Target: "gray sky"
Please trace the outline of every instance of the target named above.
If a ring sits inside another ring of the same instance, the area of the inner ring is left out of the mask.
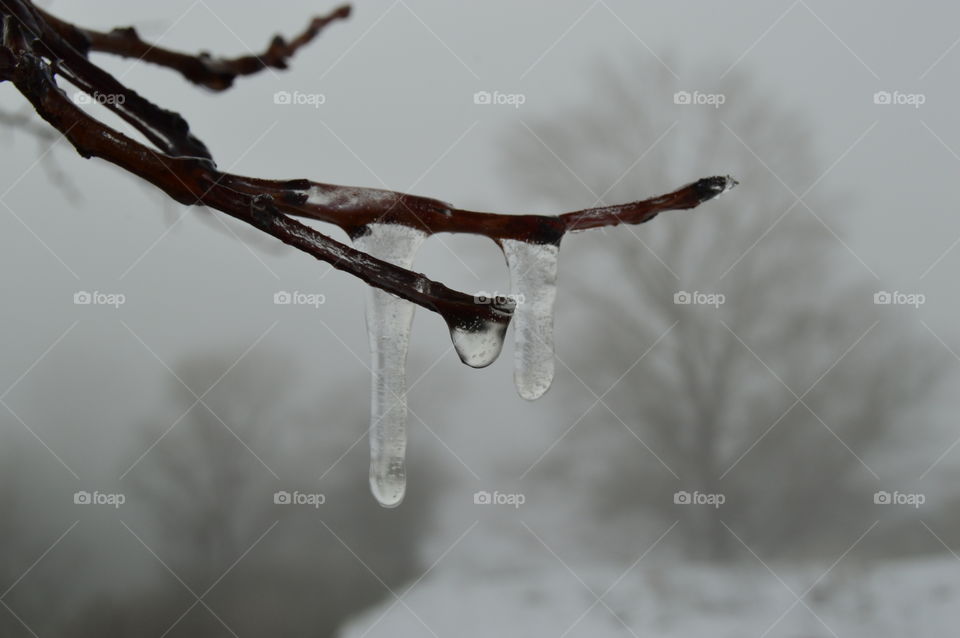
[[[666,63],[679,78],[720,78],[732,69],[748,73],[763,94],[797,112],[813,131],[823,175],[814,185],[779,176],[798,196],[811,187],[847,195],[843,208],[813,211],[838,235],[849,255],[849,271],[876,280],[876,288],[925,293],[928,302],[914,314],[955,352],[960,352],[959,307],[951,279],[960,264],[960,223],[953,184],[960,165],[960,124],[956,122],[959,10],[948,3],[802,2],[523,2],[448,3],[411,1],[359,2],[350,21],[335,24],[294,59],[289,70],[244,78],[223,95],[197,90],[172,73],[141,64],[98,56],[97,60],[147,97],[183,113],[224,169],[265,177],[307,177],[327,182],[392,188],[438,197],[469,208],[506,211],[536,210],[540,202],[523,201],[502,186],[497,145],[508,135],[529,135],[524,123],[592,98],[585,76],[598,61]],[[160,195],[99,161],[82,161],[62,142],[51,152],[84,196],[72,202],[35,163],[37,143],[17,134],[2,157],[0,234],[4,238],[1,319],[9,337],[0,341],[0,390],[30,371],[7,397],[20,416],[64,460],[44,459],[67,480],[113,480],[134,458],[106,466],[100,462],[104,436],[128,438],[130,420],[161,409],[172,366],[183,356],[206,348],[241,356],[250,347],[295,355],[301,362],[304,395],[339,378],[356,378],[357,390],[348,400],[367,406],[366,351],[362,322],[363,284],[309,258],[262,242],[233,220],[202,222],[198,209],[166,208]],[[541,420],[558,405],[556,391],[533,406],[518,399],[512,389],[509,355],[484,371],[471,371],[456,360],[441,320],[421,310],[415,323],[409,378],[431,371],[411,393],[411,407],[440,434],[442,444],[421,430],[414,441],[488,481],[503,458],[489,454],[498,436],[513,433],[511,447],[520,467],[530,462],[556,434],[557,427],[517,436],[515,423]],[[48,7],[65,18],[96,28],[135,24],[142,36],[178,50],[239,54],[260,50],[274,33],[294,34],[323,4],[294,1],[264,5],[213,0],[132,3],[112,0],[93,3],[53,2]],[[467,291],[507,285],[501,256],[488,241],[443,236],[429,241],[417,259],[417,269]],[[324,293],[328,302],[318,309],[273,306],[272,294],[281,289]],[[77,290],[124,293],[128,301],[120,310],[72,305]],[[523,107],[474,105],[473,94],[481,90],[524,94]],[[487,445],[457,414],[480,412],[494,415]],[[276,105],[276,91],[324,94],[324,105]],[[874,104],[877,91],[924,96],[923,106]],[[0,105],[19,110],[25,101],[8,84],[0,89]],[[689,91],[711,92],[711,85],[690,79]],[[564,392],[584,391],[570,378],[562,378]],[[458,399],[452,403],[430,400],[441,391]],[[92,431],[70,431],[70,420],[89,425]],[[593,203],[587,192],[569,210]]]

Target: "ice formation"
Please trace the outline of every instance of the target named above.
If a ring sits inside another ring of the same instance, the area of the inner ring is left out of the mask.
[[[474,368],[481,368],[491,364],[498,357],[503,345],[507,324],[479,319],[467,325],[455,325],[450,328],[452,342],[462,362]]]
[[[405,459],[407,406],[406,395],[405,365],[415,305],[411,302],[374,287],[367,287],[366,317],[371,355],[372,389],[369,438],[371,455],[369,480],[373,494],[383,507],[396,507],[403,500],[406,483]],[[403,225],[374,223],[367,226],[367,233],[353,240],[355,247],[377,258],[404,268],[410,268],[416,252],[426,237],[426,233]]]
[[[374,287],[367,289],[366,319],[371,356],[372,387],[370,425],[370,485],[374,496],[384,507],[395,507],[403,501],[406,484],[405,464],[407,407],[405,365],[415,307],[414,303]],[[554,373],[553,318],[559,246],[504,239],[502,246],[510,272],[515,328],[514,381],[520,396],[529,400],[539,398],[550,386]],[[427,234],[421,230],[398,224],[371,223],[364,234],[353,240],[356,248],[376,258],[408,269]],[[472,367],[483,367],[493,362],[501,352],[508,322],[479,318],[450,323],[451,339],[461,360]]]
[[[513,318],[515,339],[514,362],[514,381],[518,392],[523,399],[534,400],[543,395],[551,385],[554,373],[553,312],[555,297],[559,246],[551,244],[538,244],[512,240],[502,240],[502,246],[508,265],[511,281],[511,291],[517,303]]]

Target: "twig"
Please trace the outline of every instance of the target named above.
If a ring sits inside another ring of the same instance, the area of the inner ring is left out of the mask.
[[[222,91],[231,87],[236,77],[254,74],[266,68],[287,69],[286,62],[302,47],[308,44],[331,22],[349,17],[351,8],[346,4],[324,16],[315,17],[304,31],[289,43],[280,35],[275,36],[264,53],[233,58],[213,57],[204,51],[196,56],[175,51],[143,41],[133,27],[116,28],[108,32],[102,32],[69,24],[38,8],[38,12],[57,33],[85,56],[91,50],[140,60],[175,70],[192,83],[217,91]]]
[[[11,81],[42,117],[71,142],[82,157],[100,157],[153,184],[181,204],[209,206],[244,221],[278,239],[368,283],[440,314],[451,327],[474,327],[483,322],[508,323],[513,309],[512,304],[477,304],[472,297],[419,274],[384,262],[343,244],[291,218],[290,214],[336,224],[355,238],[374,222],[403,224],[431,234],[440,232],[481,234],[498,242],[505,239],[558,244],[567,231],[649,221],[662,211],[693,208],[737,185],[730,177],[707,177],[666,195],[627,204],[578,211],[555,216],[499,214],[461,210],[438,200],[389,191],[325,184],[302,179],[282,181],[246,177],[218,171],[206,146],[190,132],[187,122],[178,114],[161,108],[137,94],[86,58],[90,50],[137,57],[176,70],[194,83],[219,91],[229,87],[237,75],[249,75],[268,67],[285,68],[286,60],[331,22],[349,16],[349,7],[342,7],[325,16],[314,18],[307,29],[289,44],[278,36],[263,55],[231,59],[213,58],[207,54],[192,56],[150,46],[130,28],[101,33],[73,26],[35,7],[30,0],[0,0],[0,16],[3,22],[3,45],[0,49],[0,81]],[[114,96],[105,104],[143,134],[157,149],[141,144],[85,113],[56,85],[57,74],[87,93]]]

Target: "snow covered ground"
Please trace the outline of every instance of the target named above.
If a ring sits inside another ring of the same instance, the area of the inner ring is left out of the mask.
[[[953,636],[960,621],[960,562],[949,554],[939,557],[865,565],[841,562],[824,576],[831,564],[798,566],[770,565],[775,574],[757,562],[755,566],[718,566],[643,560],[624,575],[622,568],[595,567],[572,574],[554,556],[545,561],[526,560],[519,554],[511,564],[495,560],[473,572],[442,563],[420,583],[352,621],[341,634],[343,638],[429,636],[483,637],[530,636],[645,636],[730,638],[746,636],[792,637],[862,637]]]

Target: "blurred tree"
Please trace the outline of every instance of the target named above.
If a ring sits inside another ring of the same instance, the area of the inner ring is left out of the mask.
[[[0,519],[0,572],[0,600],[6,597],[29,563],[24,564],[22,556],[26,550],[24,543],[25,537],[20,516],[19,470],[21,470],[17,455],[9,453],[9,447],[5,447],[0,460],[0,467],[3,473],[3,480],[0,480],[0,511],[4,512]],[[22,625],[9,610],[0,608],[0,635],[15,636],[17,631],[22,631]]]
[[[432,498],[429,463],[419,467],[414,483],[424,482],[400,509],[385,510],[370,498],[366,480],[365,445],[357,445],[321,483],[318,479],[366,429],[365,415],[347,403],[317,398],[325,407],[321,423],[316,423],[316,409],[299,416],[283,412],[284,392],[296,378],[286,360],[249,355],[242,365],[231,370],[203,400],[210,408],[194,404],[196,397],[178,382],[172,394],[184,420],[167,433],[132,472],[131,504],[146,503],[153,524],[137,533],[177,577],[158,566],[158,583],[153,591],[132,591],[128,598],[100,598],[90,603],[74,628],[89,627],[90,635],[123,636],[166,631],[196,600],[177,580],[182,579],[198,596],[211,589],[204,601],[216,615],[198,604],[176,624],[169,636],[231,635],[224,625],[249,635],[332,636],[344,619],[385,598],[393,590],[422,573],[418,542],[431,521],[428,505]],[[200,356],[176,368],[177,375],[198,394],[215,382],[233,361],[220,357]],[[321,506],[277,504],[273,495],[280,490],[325,495]],[[170,425],[150,429],[145,446],[153,443]]]
[[[836,196],[820,197],[830,169],[815,160],[813,137],[794,115],[765,99],[742,77],[732,73],[719,85],[682,85],[659,64],[618,71],[605,65],[593,70],[593,98],[588,105],[527,125],[532,134],[514,134],[506,141],[505,175],[520,192],[545,207],[560,201],[593,205],[622,200],[721,166],[742,180],[737,197],[722,198],[693,224],[676,215],[640,229],[601,238],[606,248],[568,253],[594,256],[565,269],[561,277],[581,278],[573,287],[605,312],[590,311],[593,330],[577,327],[577,346],[557,355],[581,379],[607,379],[596,393],[611,410],[596,406],[590,413],[615,427],[601,434],[586,418],[569,450],[578,459],[603,457],[600,501],[606,513],[645,508],[681,521],[690,554],[720,559],[742,549],[731,530],[759,551],[784,552],[831,541],[847,546],[852,525],[878,517],[870,495],[879,486],[868,458],[885,450],[886,434],[922,403],[943,360],[938,349],[914,343],[891,307],[873,304],[874,283],[853,251],[833,232],[844,212]],[[677,505],[672,497],[679,490],[725,496],[722,507]],[[720,96],[720,105],[698,104],[695,96]],[[617,277],[597,278],[599,268],[611,268]],[[608,264],[594,258],[602,252],[610,257]],[[566,241],[597,241],[581,235]]]

